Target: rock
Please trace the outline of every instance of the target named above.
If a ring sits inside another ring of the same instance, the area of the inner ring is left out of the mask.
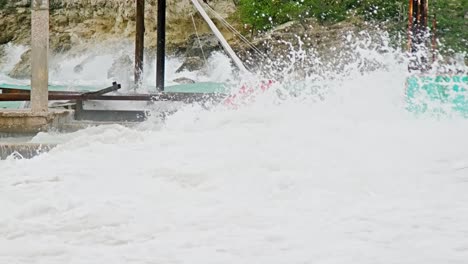
[[[28,50],[21,55],[21,60],[15,66],[12,70],[8,75],[12,78],[19,79],[29,79],[31,76],[31,50]]]
[[[83,65],[79,64],[75,66],[73,70],[75,73],[81,73],[83,70]]]
[[[62,53],[68,51],[72,48],[71,38],[69,34],[54,34],[50,39],[50,49],[55,53]]]
[[[63,15],[58,15],[55,19],[56,25],[63,26],[67,26],[67,25],[69,21],[67,16]]]
[[[64,52],[76,46],[85,45],[89,43],[101,43],[108,40],[117,39],[133,41],[135,30],[135,10],[134,1],[126,0],[91,0],[87,1],[69,0],[55,0],[50,2],[51,51],[60,53]],[[193,50],[194,37],[190,38],[195,32],[191,15],[193,14],[200,36],[211,32],[201,16],[197,15],[190,0],[168,0],[167,7],[167,40],[166,44],[168,55],[183,51],[179,54],[184,54],[186,50],[191,50],[188,56],[201,56],[198,44]],[[30,6],[31,0],[0,0],[0,45],[5,43],[14,42],[14,44],[26,45],[30,44],[30,14]],[[157,36],[156,31],[156,23],[157,0],[146,0],[146,11],[145,26],[147,31],[145,44],[148,49],[155,49]],[[232,0],[214,0],[209,3],[223,18],[228,19],[230,15],[236,12],[236,7]],[[208,57],[212,50],[212,46],[218,49],[217,41],[213,39],[215,44],[211,46],[212,41],[208,40],[204,44]],[[234,35],[226,28],[220,27],[221,32],[225,35],[228,40],[234,39]],[[187,46],[187,38],[192,40],[191,47]],[[234,23],[235,27],[240,28],[239,24]]]
[[[205,61],[202,58],[198,57],[187,57],[181,66],[177,69],[176,73],[179,73],[183,71],[194,71],[202,69],[205,65]]]
[[[15,5],[15,7],[21,7],[25,8],[30,6],[30,1],[26,0],[19,0]]]
[[[10,42],[14,39],[14,35],[9,32],[5,31],[4,31],[0,33],[0,45],[6,44]]]
[[[468,20],[468,10],[465,14],[464,18],[466,19],[464,20]]]
[[[0,67],[4,62],[4,58],[6,54],[5,50],[5,46],[4,45],[0,45]]]
[[[108,71],[107,77],[110,79],[115,78],[122,78],[122,76],[128,76],[133,70],[133,62],[129,55],[126,54],[119,57],[119,58],[115,60],[111,67]]]
[[[181,84],[191,84],[195,83],[195,81],[189,78],[183,77],[179,78],[177,78],[173,80],[175,82]]]
[[[219,42],[217,38],[212,34],[204,34],[199,36],[199,38],[195,35],[191,35],[187,42],[185,50],[185,59],[182,65],[177,69],[176,73],[184,71],[194,71],[202,69],[205,65],[205,59],[209,58],[213,53],[222,49],[222,47]]]
[[[210,57],[213,52],[221,50],[222,48],[217,38],[212,34],[206,34],[202,35],[198,39],[196,35],[191,35],[187,42],[187,49],[185,55],[187,57],[198,57],[203,58],[204,55],[206,58]]]
[[[287,33],[302,34],[304,33],[306,29],[305,28],[299,21],[291,21],[284,24],[278,26],[270,33],[275,34],[282,34]]]

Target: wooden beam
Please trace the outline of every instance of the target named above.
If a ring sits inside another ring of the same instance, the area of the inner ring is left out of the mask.
[[[31,69],[32,73],[31,80],[31,110],[34,112],[48,112],[48,60],[49,38],[49,0],[32,0],[31,21],[31,47],[32,51],[31,60]]]
[[[165,81],[165,53],[166,31],[166,0],[158,0],[157,24],[157,50],[156,73],[156,87],[158,91],[164,91]]]
[[[145,0],[136,0],[136,28],[135,51],[135,62],[134,77],[136,89],[140,87],[142,83],[143,70],[144,66],[144,41],[145,27],[144,23],[145,19]]]
[[[53,93],[49,93],[48,99],[52,101],[63,100],[80,100],[84,101],[86,100],[109,101],[176,101],[188,103],[199,102],[203,102],[212,100],[216,102],[221,101],[228,96],[226,94],[208,93],[161,93],[145,94],[123,95],[104,95],[82,94]],[[0,94],[0,101],[30,101],[30,94],[26,93],[6,93],[4,94]]]

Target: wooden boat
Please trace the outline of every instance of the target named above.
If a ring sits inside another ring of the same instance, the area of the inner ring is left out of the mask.
[[[433,54],[431,59],[427,52],[427,48],[429,40],[428,23],[429,0],[409,0],[408,48],[413,57],[409,69],[413,74],[407,79],[406,86],[406,94],[407,109],[417,115],[426,113],[439,115],[444,114],[457,113],[468,118],[468,75],[461,73],[456,75],[442,74],[435,74],[431,72],[432,65],[429,61],[436,61],[436,30],[437,22],[435,16],[432,25],[432,46]],[[426,53],[420,47],[426,47]]]

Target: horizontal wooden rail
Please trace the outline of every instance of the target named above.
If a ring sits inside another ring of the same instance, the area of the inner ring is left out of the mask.
[[[208,93],[164,93],[120,95],[109,95],[89,94],[77,93],[55,92],[50,92],[48,98],[50,101],[65,100],[79,100],[84,101],[88,100],[111,101],[178,101],[187,103],[212,100],[220,101],[228,96],[226,94]],[[18,92],[16,93],[4,93],[0,94],[0,101],[30,101],[30,93]]]

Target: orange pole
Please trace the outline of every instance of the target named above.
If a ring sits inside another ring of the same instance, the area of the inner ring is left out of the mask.
[[[437,42],[437,34],[436,29],[437,31],[437,17],[435,13],[434,16],[433,23],[432,36],[432,40],[433,58],[433,62],[437,61],[436,60],[436,56]]]

